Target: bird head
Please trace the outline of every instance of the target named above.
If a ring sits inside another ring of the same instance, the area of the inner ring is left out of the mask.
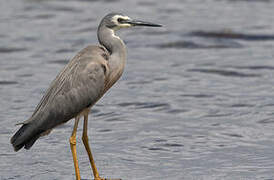
[[[107,15],[103,18],[101,24],[103,24],[107,27],[111,29],[116,30],[123,28],[127,28],[135,26],[144,26],[157,27],[161,27],[162,25],[149,22],[138,20],[131,19],[131,18],[127,16],[120,13],[111,13]]]

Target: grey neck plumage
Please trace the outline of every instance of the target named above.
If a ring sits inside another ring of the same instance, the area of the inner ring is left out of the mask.
[[[124,42],[119,37],[115,35],[115,31],[112,29],[105,27],[107,26],[101,25],[103,26],[99,26],[97,35],[98,37],[99,43],[105,47],[109,52],[111,55],[114,54],[118,54],[121,56],[126,53],[126,48]]]
[[[110,71],[111,82],[109,82],[109,87],[110,87],[119,79],[123,72],[125,65],[127,56],[126,47],[124,43],[119,37],[114,34],[115,32],[114,30],[105,26],[101,24],[98,29],[98,34],[97,32],[98,39],[100,44],[106,48],[109,52],[110,53],[110,57],[108,61],[108,63]]]

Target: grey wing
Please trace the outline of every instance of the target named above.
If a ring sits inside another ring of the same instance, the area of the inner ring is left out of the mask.
[[[107,71],[107,68],[105,60],[101,54],[103,50],[98,47],[92,46],[85,49],[81,52],[72,60],[70,62],[52,83],[50,87],[44,96],[30,119],[23,124],[34,122],[39,126],[41,131],[45,131],[65,122],[76,116],[79,113],[86,108],[92,105],[102,96],[104,91]]]

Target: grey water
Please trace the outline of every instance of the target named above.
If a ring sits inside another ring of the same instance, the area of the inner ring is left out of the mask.
[[[118,34],[126,43],[128,50],[128,59],[125,71],[121,79],[94,107],[89,117],[89,137],[96,163],[102,177],[119,178],[131,180],[165,179],[178,180],[219,180],[274,179],[274,10],[274,2],[269,0],[143,0],[138,1],[104,0],[1,0],[0,4],[0,180],[75,180],[73,163],[68,140],[73,126],[73,120],[57,128],[48,136],[39,139],[29,151],[24,150],[14,153],[8,140],[19,127],[13,125],[25,120],[31,115],[50,83],[69,60],[80,50],[89,44],[97,44],[96,29],[102,17],[109,12],[122,12],[130,17],[163,24],[164,28],[138,28],[121,30]],[[77,148],[81,177],[89,180],[93,179],[87,155],[81,141],[82,123],[78,130]]]

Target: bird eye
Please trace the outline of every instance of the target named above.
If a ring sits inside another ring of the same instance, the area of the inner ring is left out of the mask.
[[[119,18],[116,20],[120,23],[123,23],[123,20],[125,19]]]

